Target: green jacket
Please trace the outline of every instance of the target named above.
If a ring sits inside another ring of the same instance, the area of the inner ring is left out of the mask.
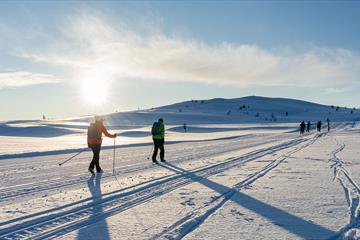
[[[160,133],[155,135],[153,135],[153,139],[164,139],[165,135],[165,127],[163,123],[160,123]]]

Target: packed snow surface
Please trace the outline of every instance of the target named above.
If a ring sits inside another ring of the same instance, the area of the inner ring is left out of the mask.
[[[248,97],[237,99],[222,99],[191,101],[148,110],[112,114],[106,115],[105,124],[110,131],[119,135],[115,142],[111,139],[105,139],[101,155],[101,163],[104,173],[92,176],[86,171],[93,155],[86,147],[86,131],[90,117],[61,120],[39,121],[14,121],[0,123],[0,239],[213,239],[360,239],[359,199],[360,187],[359,141],[360,127],[358,110],[339,108],[294,100]],[[161,116],[166,124],[166,162],[155,165],[148,159],[152,150],[150,131],[151,123]],[[324,126],[321,132],[316,132],[313,125],[310,131],[301,136],[298,132],[299,121],[312,121],[323,120]],[[331,130],[327,131],[325,120],[331,118]],[[76,155],[62,166],[58,164]],[[182,123],[187,123],[186,133]]]

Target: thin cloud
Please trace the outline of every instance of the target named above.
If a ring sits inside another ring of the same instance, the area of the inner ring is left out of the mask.
[[[67,66],[85,71],[93,71],[97,68],[105,69],[114,79],[135,78],[166,81],[178,81],[201,82],[222,85],[247,86],[251,85],[270,86],[295,86],[334,89],[351,84],[359,84],[358,76],[360,76],[360,57],[346,49],[335,49],[314,47],[302,53],[292,51],[287,48],[266,49],[256,45],[239,45],[225,42],[217,45],[211,45],[200,40],[180,38],[166,35],[157,30],[152,34],[141,34],[131,30],[124,24],[109,20],[100,13],[83,11],[70,17],[62,27],[63,39],[55,45],[62,47],[57,50],[42,52],[22,54],[22,57],[38,61]]]
[[[325,93],[330,94],[344,93],[350,91],[350,89],[348,88],[326,88],[325,91]]]
[[[23,71],[13,71],[11,72],[0,72],[0,90],[1,88],[14,87],[22,87],[35,85],[44,84],[55,83],[59,81],[54,77],[54,76],[46,74],[35,73]]]

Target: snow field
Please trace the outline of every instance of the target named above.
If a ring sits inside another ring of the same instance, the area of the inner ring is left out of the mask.
[[[358,188],[356,183],[359,178],[358,147],[359,127],[355,124],[342,123],[329,133],[313,133],[300,136],[295,132],[276,128],[267,132],[258,129],[253,131],[235,129],[219,132],[205,140],[198,139],[199,135],[185,136],[181,133],[172,132],[174,139],[180,134],[188,139],[174,140],[165,146],[168,163],[155,166],[147,160],[152,146],[147,144],[124,146],[117,148],[116,175],[112,175],[112,148],[105,148],[101,153],[101,164],[106,173],[92,177],[86,172],[91,153],[86,151],[60,168],[57,164],[74,153],[4,159],[0,160],[0,178],[2,183],[0,190],[0,239],[21,239],[25,238],[42,239],[55,238],[64,239],[249,239],[325,239],[332,237],[351,236],[356,239],[358,229]]]

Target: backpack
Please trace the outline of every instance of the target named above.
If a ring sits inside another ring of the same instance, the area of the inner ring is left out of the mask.
[[[158,135],[161,134],[161,123],[159,122],[154,122],[152,128],[151,133],[154,137],[154,135]]]
[[[97,140],[101,139],[101,135],[99,131],[99,127],[98,124],[94,123],[91,123],[89,127],[88,126],[87,136],[88,140]]]

